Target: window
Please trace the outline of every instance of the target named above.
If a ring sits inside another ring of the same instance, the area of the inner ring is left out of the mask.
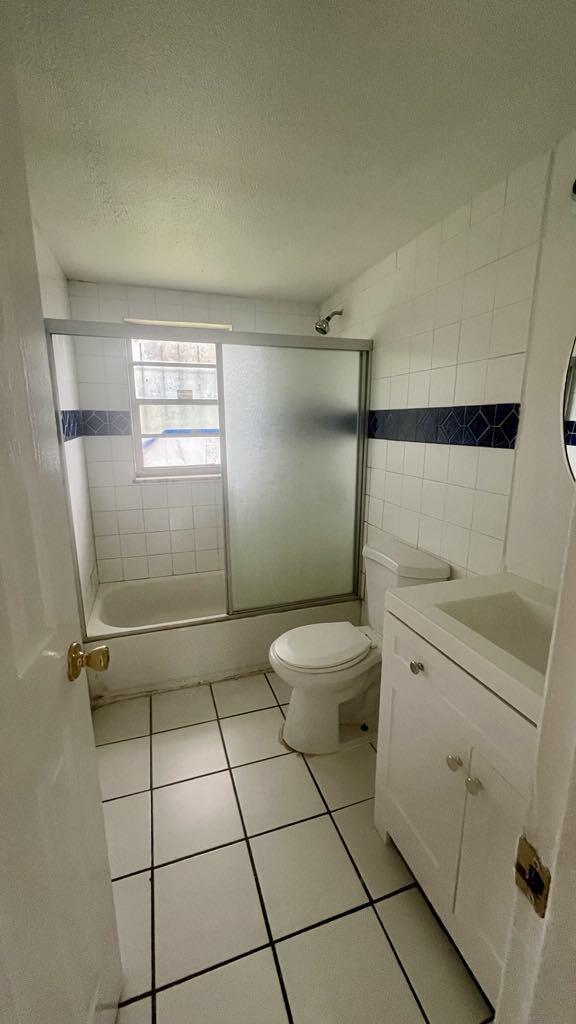
[[[220,473],[220,445],[217,358],[217,346],[209,343],[133,340],[130,344],[132,410],[137,474],[141,476],[206,475]]]

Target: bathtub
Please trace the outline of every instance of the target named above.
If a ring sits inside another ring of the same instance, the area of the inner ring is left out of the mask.
[[[100,585],[87,625],[88,649],[90,643],[105,640],[110,650],[110,666],[105,673],[87,672],[92,698],[113,698],[118,695],[171,688],[179,684],[208,682],[268,669],[268,649],[273,640],[286,630],[311,623],[347,620],[359,625],[361,604],[359,600],[334,601],[302,608],[258,614],[227,616],[226,610],[225,574],[221,571]]]
[[[94,638],[124,633],[140,629],[156,629],[171,625],[181,625],[194,620],[212,619],[226,614],[226,592],[225,575],[223,571],[210,572],[151,578],[100,585],[91,614],[87,623],[87,637]]]

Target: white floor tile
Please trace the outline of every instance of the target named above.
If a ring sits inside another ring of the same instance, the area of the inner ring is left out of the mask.
[[[252,761],[287,753],[287,748],[280,742],[280,736],[284,723],[283,715],[277,707],[223,720],[221,725],[231,765],[236,766]]]
[[[374,794],[376,755],[370,744],[363,744],[335,754],[308,756],[307,761],[317,781],[330,808],[334,809],[353,802],[369,798]]]
[[[205,724],[192,726],[152,735],[153,783],[154,787],[222,770],[227,767],[225,755],[217,723],[213,722]]]
[[[219,716],[229,716],[275,706],[275,696],[263,673],[238,679],[224,681],[213,685],[212,689]]]
[[[92,717],[96,745],[134,738],[147,735],[150,731],[149,718],[149,708],[150,704],[148,696],[113,703],[94,709]]]
[[[151,1024],[152,1017],[151,1000],[147,998],[134,1003],[120,1009],[116,1020],[116,1024]]]
[[[158,986],[178,979],[265,944],[267,936],[250,862],[244,843],[194,857],[155,871],[156,979]]]
[[[299,755],[293,755],[248,765],[234,769],[234,777],[247,829],[250,835],[300,820],[324,812],[325,808],[303,760]]]
[[[174,729],[183,726],[197,724],[215,719],[216,715],[209,685],[202,685],[187,689],[156,694],[152,698],[152,732]]]
[[[366,896],[333,824],[327,816],[291,826],[250,840],[273,936],[278,937],[292,932],[349,909],[366,901]]]
[[[135,793],[149,788],[150,766],[150,742],[147,738],[129,740],[98,747],[96,752],[102,800]]]
[[[279,982],[271,950],[263,950],[252,955],[158,994],[157,1001],[157,1024],[190,1024],[194,1020],[200,1024],[286,1024],[287,1018]]]
[[[374,826],[374,801],[370,800],[338,811],[334,815],[337,825],[373,898],[379,898],[413,882],[413,876],[393,845],[385,843]]]
[[[267,672],[266,674],[269,682],[280,704],[284,704],[289,702],[292,694],[292,688],[285,682],[274,672]]]
[[[299,1024],[418,1024],[422,1024],[421,1014],[372,909],[367,909],[280,943],[277,951],[294,1019]]]
[[[142,793],[107,802],[103,806],[106,834],[110,863],[111,877],[114,878],[150,867],[151,855],[150,793]]]
[[[154,792],[154,840],[155,864],[159,864],[218,846],[242,838],[243,831],[229,771],[165,787]]]
[[[146,872],[113,883],[113,891],[124,980],[121,998],[127,999],[148,991],[151,986],[151,920],[150,897],[150,874]]]
[[[490,1008],[468,973],[457,953],[417,889],[412,889],[377,904],[377,911],[398,954],[431,1024],[480,1024],[490,1015]]]

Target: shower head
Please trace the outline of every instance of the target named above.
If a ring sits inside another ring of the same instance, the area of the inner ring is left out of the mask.
[[[330,329],[330,321],[335,316],[343,316],[343,309],[339,310],[335,310],[324,317],[321,317],[315,324],[315,328],[316,332],[324,336],[328,334]]]

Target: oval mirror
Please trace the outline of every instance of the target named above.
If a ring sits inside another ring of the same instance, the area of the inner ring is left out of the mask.
[[[564,441],[567,460],[572,476],[576,480],[576,341],[575,341],[570,358],[566,375],[564,395]]]

